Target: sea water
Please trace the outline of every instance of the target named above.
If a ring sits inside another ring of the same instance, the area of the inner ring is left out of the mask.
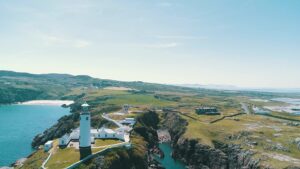
[[[163,151],[165,156],[162,159],[158,158],[157,159],[160,163],[163,166],[167,169],[185,169],[185,165],[181,162],[177,160],[174,160],[171,156],[172,151],[172,147],[171,147],[170,143],[161,143],[160,145],[159,143],[159,148]]]
[[[291,98],[275,98],[270,100],[282,102],[290,104],[289,106],[274,106],[272,107],[275,107],[275,108],[280,110],[278,111],[283,111],[291,113],[293,115],[299,116],[300,114],[300,110],[299,112],[300,106],[300,99],[298,98],[299,99]],[[270,106],[269,107],[273,108]]]
[[[55,124],[60,117],[66,115],[70,112],[69,108],[63,108],[60,106],[34,105],[1,105],[0,108],[0,166],[7,166],[19,159],[27,156],[33,152],[33,150],[31,147],[31,143],[33,139],[37,134],[42,133],[46,129],[50,127]]]

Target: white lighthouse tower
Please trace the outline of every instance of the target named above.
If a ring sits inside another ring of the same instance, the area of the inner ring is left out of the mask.
[[[85,102],[82,106],[82,110],[83,109],[80,115],[80,133],[79,142],[80,154],[80,158],[82,159],[91,154],[91,136],[90,129],[91,124],[90,113],[88,110],[89,105],[86,103]]]

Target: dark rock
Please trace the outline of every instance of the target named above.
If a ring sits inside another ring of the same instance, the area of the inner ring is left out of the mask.
[[[295,139],[294,142],[299,150],[300,150],[300,137],[299,137]]]
[[[269,144],[264,146],[264,149],[269,150],[275,151],[279,151],[290,152],[289,148],[286,147],[279,143],[274,143],[276,144]]]
[[[187,124],[187,122],[181,118],[178,114],[174,113],[165,113],[165,119],[166,119],[163,123],[165,127],[169,130],[172,138],[172,145],[174,150],[171,156],[182,161],[187,164],[189,169],[253,169],[268,168],[260,165],[260,159],[253,158],[254,152],[247,150],[242,149],[240,145],[231,144],[227,144],[213,140],[214,148],[210,146],[202,144],[197,140],[193,139],[188,139],[181,136],[184,132]],[[252,133],[248,132],[242,132],[237,135],[232,136],[228,139],[234,139],[247,138]],[[257,143],[253,142],[252,145],[257,145]]]
[[[284,168],[286,169],[300,169],[300,167],[296,166],[290,166],[288,167]]]

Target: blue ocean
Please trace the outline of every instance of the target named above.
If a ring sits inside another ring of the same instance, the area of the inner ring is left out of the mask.
[[[31,143],[35,135],[42,133],[46,129],[50,127],[57,122],[58,119],[63,116],[69,114],[70,111],[69,108],[63,108],[59,106],[33,105],[1,105],[0,108],[0,166],[7,166],[19,159],[27,156],[33,152],[31,147]]]
[[[171,145],[168,143],[161,143],[163,144],[159,144],[159,148],[164,152],[165,157],[163,159],[157,158],[156,158],[161,164],[161,165],[167,169],[185,169],[185,165],[179,161],[174,160],[171,156],[172,150],[173,152]]]

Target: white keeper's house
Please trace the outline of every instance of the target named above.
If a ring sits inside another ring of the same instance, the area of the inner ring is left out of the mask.
[[[126,132],[126,128],[119,128],[115,130],[103,127],[99,129],[91,129],[91,143],[94,143],[94,140],[97,139],[118,139],[125,142],[129,141],[129,134],[127,130]],[[59,146],[61,146],[63,147],[68,145],[70,141],[79,141],[79,132],[80,134],[79,128],[78,128],[74,130],[69,134],[65,134],[64,136],[59,139]]]
[[[133,118],[126,118],[120,122],[123,124],[116,129],[111,129],[103,127],[99,129],[90,129],[86,131],[90,130],[90,134],[87,135],[91,138],[86,140],[90,140],[90,144],[94,143],[96,138],[97,139],[117,139],[125,142],[129,142],[130,141],[129,132],[133,129],[131,128],[135,123],[135,119]],[[72,129],[72,133],[66,134],[59,139],[59,146],[62,147],[67,147],[71,140],[72,141],[76,142],[80,141],[80,135],[83,133],[79,130],[84,127],[82,125],[80,121],[80,127],[73,130]],[[87,117],[80,117],[82,118],[81,120],[86,118],[90,118],[89,116]],[[89,106],[84,104],[83,106]],[[83,112],[82,115],[84,115]],[[86,125],[86,123],[83,124]]]

